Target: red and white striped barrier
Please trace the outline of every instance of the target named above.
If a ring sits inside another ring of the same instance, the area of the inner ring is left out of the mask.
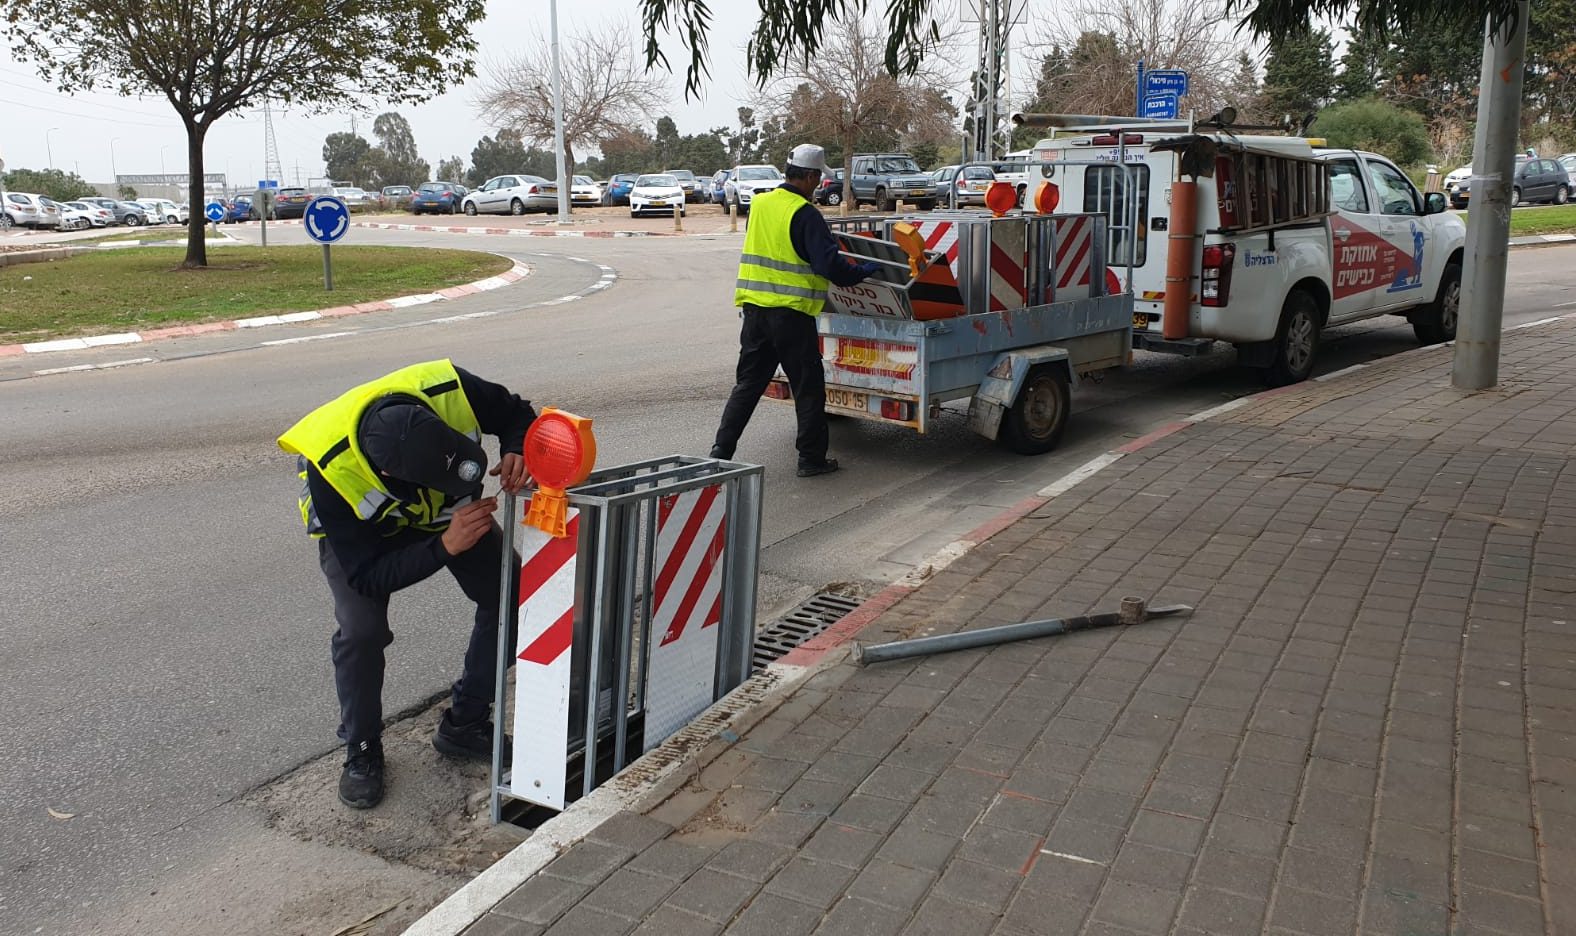
[[[1092,265],[1094,220],[1088,216],[1055,217],[1055,254],[1052,272],[1055,290],[1054,301],[1089,297],[1092,284]]]
[[[716,683],[717,626],[722,616],[723,555],[726,536],[726,501],[721,484],[659,498],[654,565],[655,579],[651,601],[653,610],[645,730],[645,749],[649,750],[683,726],[713,702]]]
[[[566,536],[558,539],[532,527],[522,527],[516,538],[522,558],[519,595],[515,706],[513,720],[512,796],[559,810],[565,806],[566,763],[568,755],[571,660],[579,531],[579,510],[569,510]]]

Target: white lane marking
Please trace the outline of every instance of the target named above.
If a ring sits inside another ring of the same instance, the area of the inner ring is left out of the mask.
[[[357,334],[354,330],[321,334],[273,340],[261,342],[261,346],[270,346],[294,344],[329,339]]]
[[[92,364],[84,364],[39,370],[32,372],[37,376],[44,376],[63,373],[115,368],[153,362],[157,359],[151,358],[137,358],[118,361]]]
[[[1122,458],[1124,453],[1114,451],[1104,453],[1075,469],[1036,493],[1038,497],[1050,499],[1058,496]]]
[[[1100,861],[1066,853],[1059,852],[1047,849],[1042,849],[1041,854],[1081,863],[1105,867],[1105,862]]]
[[[1247,405],[1253,400],[1251,395],[1232,400],[1188,417],[1183,421],[1195,423],[1208,420]]]
[[[1556,322],[1561,321],[1564,316],[1555,316],[1511,326],[1512,330],[1518,330]],[[1576,304],[1576,303],[1565,303],[1564,305]]]

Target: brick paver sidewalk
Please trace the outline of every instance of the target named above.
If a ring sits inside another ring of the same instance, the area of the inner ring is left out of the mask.
[[[1501,387],[1469,396],[1449,389],[1449,351],[1418,351],[1324,383],[1309,383],[1175,433],[1127,457],[1003,531],[885,612],[864,636],[911,635],[1113,608],[1124,593],[1196,605],[1192,617],[862,668],[844,660],[824,670],[674,795],[645,815],[622,814],[548,865],[466,932],[477,934],[1013,934],[1576,933],[1576,597],[1576,323],[1558,322],[1507,334]]]

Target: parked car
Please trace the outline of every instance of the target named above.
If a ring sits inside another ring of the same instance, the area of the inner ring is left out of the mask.
[[[278,220],[303,217],[307,205],[313,196],[303,187],[289,187],[278,189],[274,195],[273,204],[270,213],[270,220]]]
[[[381,190],[379,198],[380,207],[385,210],[407,207],[413,194],[412,187],[405,185],[386,186]]]
[[[114,213],[100,205],[79,199],[63,203],[69,207],[85,213],[92,227],[107,227],[115,222]]]
[[[1559,204],[1568,203],[1570,196],[1570,179],[1565,168],[1557,160],[1540,158],[1529,158],[1518,162],[1512,188],[1510,203],[1513,208],[1523,203],[1544,202]]]
[[[637,178],[629,196],[630,212],[632,218],[649,211],[676,213],[681,217],[685,216],[685,192],[679,179],[671,173],[641,175]]]
[[[752,195],[781,186],[783,175],[774,165],[753,164],[734,167],[726,184],[726,198],[729,203],[735,205],[740,215],[748,212]]]
[[[456,214],[460,209],[463,196],[455,183],[443,181],[423,182],[413,194],[410,204],[413,214],[419,215],[424,213],[445,214]]]
[[[461,208],[468,215],[491,213],[522,215],[528,211],[552,212],[557,210],[557,184],[539,176],[522,174],[493,177],[476,190],[467,194],[462,193]],[[428,189],[424,183],[422,190]]]
[[[625,205],[629,203],[629,194],[639,174],[616,174],[610,180],[605,192],[605,204],[611,206]]]
[[[933,175],[936,180],[935,193],[936,203],[944,207],[955,206],[984,205],[986,191],[996,177],[992,169],[984,166],[971,166],[960,170],[960,166],[944,166]]]
[[[371,198],[364,189],[354,186],[334,186],[332,194],[340,198],[349,208],[367,207],[371,202]]]
[[[149,206],[158,217],[162,223],[181,224],[187,223],[189,219],[189,207],[184,204],[179,204],[167,199],[155,199],[142,200],[143,204]]]
[[[602,187],[595,181],[588,176],[576,175],[572,177],[571,194],[571,202],[575,205],[595,206],[602,204],[603,194]]]
[[[843,204],[844,174],[843,169],[834,169],[831,173],[823,177],[820,184],[814,194],[814,199],[818,204],[837,206]]]
[[[921,170],[911,155],[900,153],[885,154],[862,154],[854,156],[852,162],[852,188],[856,205],[873,204],[881,211],[894,211],[900,201],[925,210],[933,208],[936,200],[933,178]]]
[[[232,223],[244,222],[256,219],[257,215],[253,207],[252,200],[249,196],[238,196],[231,202],[224,223]]]
[[[39,229],[60,227],[60,213],[57,205],[43,196],[29,193],[5,192],[3,201],[5,217],[14,225]]]
[[[709,201],[721,205],[724,213],[727,212],[726,182],[730,178],[731,170],[724,169],[717,172],[712,176],[709,185]]]
[[[673,176],[679,183],[684,192],[685,202],[694,201],[697,197],[697,181],[693,172],[686,169],[665,169],[661,174]]]
[[[165,223],[165,218],[162,211],[152,199],[138,199],[128,202],[144,211],[145,223],[152,225]]]
[[[60,216],[59,230],[83,230],[93,226],[94,218],[86,208],[75,206],[69,203],[62,203],[50,201],[50,203],[57,206]]]
[[[146,223],[146,213],[144,209],[132,202],[120,201],[106,197],[96,196],[86,196],[75,200],[84,202],[107,209],[112,217],[111,224],[124,224],[128,226],[135,226]]]

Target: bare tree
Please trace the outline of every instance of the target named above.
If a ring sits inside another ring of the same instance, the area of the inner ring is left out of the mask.
[[[1230,102],[1240,69],[1237,60],[1248,40],[1234,33],[1235,25],[1226,10],[1226,0],[1127,0],[1121,3],[1106,3],[1099,0],[1077,0],[1042,22],[1037,45],[1043,49],[1057,48],[1069,57],[1069,68],[1064,78],[1062,108],[1089,113],[1124,114],[1134,105],[1135,62],[1142,58],[1149,69],[1182,69],[1189,73],[1190,93],[1181,106],[1207,115]]]
[[[565,154],[566,166],[574,167],[576,150],[586,151],[627,130],[630,125],[643,124],[664,107],[669,97],[661,74],[648,73],[631,51],[636,43],[629,28],[621,24],[597,27],[561,41]],[[528,143],[553,148],[554,140],[551,53],[546,41],[538,40],[535,46],[499,65],[486,65],[475,103],[481,116],[497,128],[515,131]]]
[[[828,24],[829,37],[813,60],[798,60],[783,69],[781,77],[764,91],[761,110],[786,116],[785,124],[808,136],[836,142],[841,148],[844,164],[843,212],[852,202],[852,160],[861,139],[884,135],[900,138],[933,138],[952,134],[956,111],[943,92],[951,83],[946,56],[933,55],[908,75],[893,76],[886,68],[886,35],[857,17]]]

